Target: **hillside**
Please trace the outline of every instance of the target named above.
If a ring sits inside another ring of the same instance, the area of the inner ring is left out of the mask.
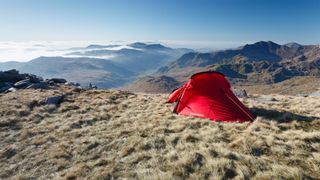
[[[154,93],[167,93],[172,91],[180,86],[180,83],[173,78],[172,77],[164,76],[155,77],[151,76],[147,76],[140,78],[136,81],[121,89],[129,90],[135,92]]]
[[[182,76],[187,74],[189,76],[194,73],[200,71],[212,70],[222,72],[233,82],[245,82],[257,84],[257,83],[262,84],[268,83],[269,84],[279,82],[297,76],[320,76],[320,47],[317,45],[302,45],[295,43],[280,45],[270,41],[261,41],[253,44],[247,44],[236,49],[231,49],[207,53],[190,52],[185,54],[175,61],[159,69],[158,74],[170,76],[175,78],[180,82],[183,78]]]
[[[320,133],[320,101],[319,97],[301,97],[277,95],[268,96],[262,95],[257,95],[241,100],[259,117],[252,123],[221,123],[208,120],[176,115],[171,112],[173,106],[165,103],[167,94],[137,94],[121,91],[97,90],[82,90],[61,86],[47,90],[20,90],[14,93],[0,94],[0,179],[47,179],[51,178],[62,179],[116,179],[120,178],[151,179],[227,179],[232,178],[247,179],[317,179],[320,175]],[[44,105],[43,100],[54,95],[64,95],[62,103],[57,107],[53,105]]]
[[[92,82],[102,88],[116,87],[124,84],[131,81],[136,74],[109,61],[104,59],[90,58],[82,57],[84,58],[76,58],[54,57],[40,57],[25,63],[21,63],[17,66],[12,66],[17,68],[20,72],[25,72],[38,75],[47,78],[59,77],[67,79],[69,81],[81,83],[84,86]]]
[[[241,89],[245,89],[248,93],[253,94],[273,94],[294,95],[308,95],[319,90],[320,90],[320,79],[319,77],[309,76],[299,76],[277,83],[272,84],[252,85],[239,85],[234,87]]]
[[[117,64],[122,67],[134,72],[139,73],[147,71],[153,71],[158,68],[176,59],[185,53],[194,51],[193,50],[184,48],[177,48],[177,49],[164,46],[160,44],[148,44],[140,42],[137,42],[122,46],[118,45],[90,45],[85,48],[80,49],[77,51],[65,54],[68,56],[85,57],[90,57],[107,59]]]
[[[320,77],[314,76],[297,76],[277,83],[267,84],[250,83],[243,81],[235,81],[229,77],[233,75],[229,73],[225,73],[225,75],[235,89],[245,90],[251,94],[272,94],[295,95],[301,95],[305,96],[317,91],[320,89]],[[130,84],[126,87],[121,89],[130,90],[134,92],[155,93],[170,93],[174,89],[183,85],[187,81],[189,77],[182,75],[179,82],[174,77],[164,76],[147,76],[139,78],[138,80]],[[161,77],[167,77],[162,79]]]
[[[27,62],[18,62],[12,61],[0,63],[0,71],[16,69],[24,73],[30,73],[39,75],[45,78],[59,77],[67,79],[67,80],[77,82],[84,86],[88,85],[90,83],[96,84],[99,88],[113,88],[123,86],[135,80],[139,76],[154,72],[160,67],[176,59],[185,53],[194,51],[193,50],[184,48],[172,48],[164,46],[160,44],[149,44],[138,42],[125,45],[103,45],[93,44],[86,47],[77,47],[61,50],[65,53],[60,56],[47,57],[42,56],[31,60]]]

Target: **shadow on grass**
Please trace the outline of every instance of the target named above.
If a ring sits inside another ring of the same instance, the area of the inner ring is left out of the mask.
[[[280,111],[267,109],[259,108],[250,108],[251,112],[258,116],[271,120],[273,120],[282,123],[294,121],[294,120],[299,121],[312,121],[320,118],[317,117],[311,116],[306,116],[293,113],[285,111]]]

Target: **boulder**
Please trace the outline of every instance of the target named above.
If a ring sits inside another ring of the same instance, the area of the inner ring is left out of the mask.
[[[233,93],[239,98],[243,98],[248,97],[247,93],[246,92],[244,89],[233,89]]]
[[[40,83],[34,83],[28,86],[26,89],[48,89],[48,87],[47,83],[43,82],[38,82]]]
[[[73,86],[78,87],[81,85],[78,83],[70,82],[66,82],[65,85],[69,86]]]
[[[14,69],[11,70],[5,71],[0,71],[0,82],[5,82],[16,83],[14,82],[20,81],[25,79],[25,75],[21,74],[18,73],[20,72]]]
[[[43,79],[42,77],[31,74],[26,74],[26,79],[29,79],[31,83],[39,83],[44,80]]]
[[[18,90],[16,88],[12,87],[10,88],[5,92],[16,92]]]
[[[47,84],[51,86],[54,86],[56,84],[52,81],[46,81]]]
[[[30,80],[28,79],[23,80],[19,81],[14,84],[14,87],[20,89],[25,88],[31,85]]]
[[[47,82],[60,83],[66,83],[67,81],[65,79],[61,78],[50,78],[52,79],[48,79]]]
[[[54,96],[48,97],[45,101],[46,104],[51,105],[57,105],[55,106],[59,105],[63,100],[64,98],[65,97],[61,95],[59,96]]]
[[[88,89],[97,89],[97,86],[93,84],[89,83],[89,84],[87,88]]]
[[[4,82],[0,82],[0,93],[1,93],[5,92],[9,89],[13,87],[8,83]]]

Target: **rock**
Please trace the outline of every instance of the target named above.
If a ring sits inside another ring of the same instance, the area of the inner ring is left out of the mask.
[[[302,93],[298,93],[300,94],[296,94],[296,96],[301,97],[307,97],[311,95],[312,94]],[[320,94],[319,93],[319,95],[320,95]]]
[[[70,82],[66,82],[65,85],[78,87],[81,85],[78,83]]]
[[[3,153],[2,153],[0,157],[4,158],[9,159],[15,155],[16,155],[17,151],[15,149],[11,148],[6,148],[8,149],[5,149]]]
[[[65,79],[61,78],[50,78],[52,79],[48,79],[47,82],[60,83],[66,83],[67,81]]]
[[[29,87],[27,86],[31,85],[31,84],[29,79],[27,79],[19,81],[14,84],[14,87],[19,89]]]
[[[89,83],[87,90],[88,89],[97,89],[97,86],[93,84]]]
[[[59,105],[63,100],[64,96],[60,95],[62,96],[56,96],[48,97],[45,102],[46,104],[51,105],[49,104],[55,105]]]
[[[56,84],[52,81],[46,81],[47,84],[51,86],[54,86]]]
[[[274,102],[278,100],[276,99],[270,95],[261,95],[258,99],[258,100],[263,101],[267,101]]]
[[[74,123],[70,125],[70,128],[75,129],[80,129],[81,127],[81,125],[77,123]]]
[[[28,86],[26,89],[48,89],[48,87],[47,83],[43,82],[38,82],[40,83],[34,83]]]
[[[29,79],[31,83],[39,83],[44,80],[43,79],[42,77],[31,74],[26,74],[26,79]]]
[[[95,85],[92,85],[92,89],[97,89],[99,88]]]
[[[0,82],[7,82],[14,83],[25,79],[25,75],[21,74],[18,73],[20,72],[14,69],[11,70],[7,71],[0,71]]]
[[[5,92],[16,92],[18,90],[16,88],[12,87]]]
[[[243,89],[233,89],[233,93],[239,98],[241,98],[248,97],[248,96],[245,90]]]
[[[317,92],[314,92],[310,94],[309,93],[309,97],[320,97],[320,91],[315,91]]]
[[[0,83],[0,93],[6,92],[8,89],[12,88],[12,87],[9,83],[1,82]]]
[[[261,156],[263,153],[264,152],[260,149],[258,148],[254,148],[251,150],[251,154],[254,156]]]

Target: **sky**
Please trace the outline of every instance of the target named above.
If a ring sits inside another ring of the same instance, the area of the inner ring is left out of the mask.
[[[211,48],[218,49],[231,47],[263,40],[270,40],[278,43],[295,42],[303,44],[319,44],[320,38],[320,0],[0,0],[0,47],[9,42],[24,42],[58,42],[98,42],[139,41],[162,42],[175,46],[184,46],[200,48]]]

